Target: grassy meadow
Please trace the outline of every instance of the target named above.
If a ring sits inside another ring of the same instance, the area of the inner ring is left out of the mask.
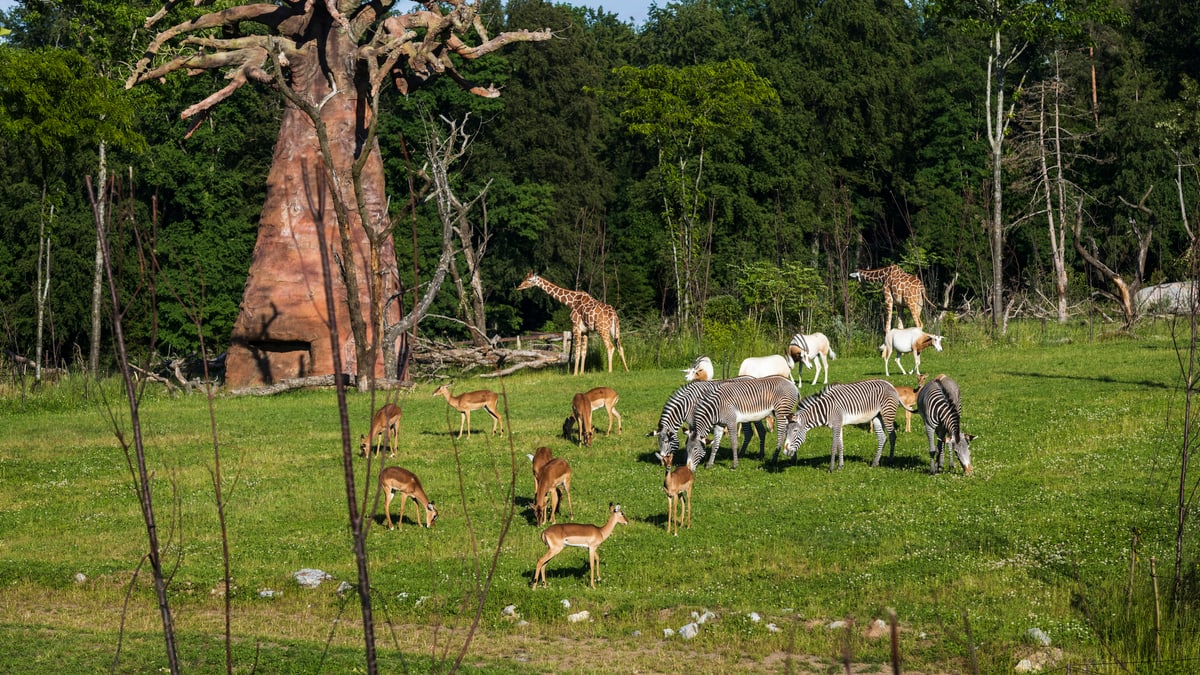
[[[417,473],[441,515],[432,531],[417,526],[411,503],[400,531],[387,531],[379,502],[367,539],[381,669],[423,672],[450,668],[482,607],[463,665],[476,672],[841,672],[847,655],[855,672],[889,672],[890,640],[870,633],[871,622],[896,612],[904,672],[1010,672],[1023,657],[1050,656],[1052,666],[1132,658],[1154,616],[1147,559],[1156,555],[1163,596],[1170,586],[1182,408],[1179,356],[1165,324],[1141,328],[1136,336],[1102,336],[1083,327],[1016,326],[999,343],[955,326],[942,353],[925,352],[922,370],[954,376],[962,388],[965,430],[978,436],[972,445],[974,473],[928,474],[929,454],[919,415],[898,437],[896,457],[870,469],[876,436],[863,426],[846,429],[846,468],[829,474],[830,431],[814,429],[794,460],[770,467],[757,459],[757,438],[736,471],[726,441],[714,466],[695,475],[693,525],[676,538],[665,535],[666,505],[651,431],[686,362],[647,345],[629,347],[632,372],[601,373],[594,349],[587,374],[574,378],[561,369],[521,372],[504,380],[461,377],[452,391],[503,390],[507,435],[490,437],[491,420],[482,410],[472,415],[473,435],[456,440],[459,418],[426,382],[397,395],[405,413],[393,463]],[[165,666],[158,612],[143,554],[148,540],[111,418],[129,435],[128,413],[115,384],[104,385],[106,402],[79,402],[70,380],[52,390],[0,399],[0,671],[109,671],[120,646],[119,672],[145,672]],[[363,670],[361,612],[354,594],[338,595],[338,584],[357,578],[349,531],[336,398],[329,390],[217,399],[213,403],[231,558],[234,667],[239,672],[347,672]],[[224,669],[221,541],[213,486],[214,446],[207,399],[200,395],[169,397],[150,385],[140,411],[181,654],[186,671]],[[572,464],[574,521],[602,524],[609,502],[620,502],[629,519],[600,549],[602,581],[588,588],[586,550],[569,548],[548,564],[549,589],[530,590],[535,561],[545,551],[532,515],[533,481],[526,455],[542,444]],[[606,437],[607,414],[596,410],[596,443],[584,449],[560,437],[572,394],[601,384],[618,390],[625,432]],[[878,352],[867,343],[835,346],[831,383],[883,376]],[[366,432],[372,399],[352,392],[349,399],[360,503],[380,464],[357,457],[358,434]],[[1195,626],[1162,631],[1163,650],[1177,659],[1200,658]],[[313,589],[299,587],[291,575],[304,567],[323,570],[334,578]],[[665,636],[707,610],[713,614],[693,640]],[[1132,597],[1126,609],[1132,531],[1141,536]],[[1051,648],[1030,644],[1031,627],[1047,633]],[[591,618],[573,624],[566,617],[584,609]],[[913,384],[892,365],[892,382]],[[800,394],[815,393],[808,371]]]

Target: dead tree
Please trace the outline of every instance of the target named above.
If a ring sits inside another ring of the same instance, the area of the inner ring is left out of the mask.
[[[389,82],[406,94],[433,76],[444,73],[473,94],[488,97],[500,95],[495,87],[472,85],[458,71],[455,59],[476,59],[512,43],[550,39],[550,31],[511,31],[491,38],[468,0],[428,1],[407,14],[391,15],[396,0],[285,0],[275,3],[245,4],[207,13],[164,29],[151,41],[126,86],[159,79],[177,71],[195,74],[207,70],[224,70],[228,85],[181,112],[195,130],[211,109],[250,81],[276,88],[286,98],[248,283],[231,340],[226,375],[229,386],[242,387],[296,377],[332,374],[333,353],[344,354],[347,372],[370,377],[382,371],[382,360],[372,357],[368,346],[380,339],[378,327],[399,321],[399,305],[390,305],[397,317],[367,317],[367,311],[382,312],[396,264],[390,232],[375,237],[387,224],[383,167],[374,135],[381,90]],[[333,276],[334,317],[323,316],[323,274]],[[179,3],[171,1],[145,24],[150,28],[170,14]],[[324,325],[332,318],[351,333],[330,338]],[[436,295],[437,284],[429,283],[424,294]],[[298,286],[310,293],[287,293]]]

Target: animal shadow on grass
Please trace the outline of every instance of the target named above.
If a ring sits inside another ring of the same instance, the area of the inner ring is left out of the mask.
[[[638,461],[642,463],[647,463],[661,466],[662,463],[656,451],[650,451],[648,452],[640,453],[638,456]]]
[[[566,580],[577,580],[581,579],[584,586],[589,584],[589,568],[587,548],[568,547],[571,551],[565,551],[547,563],[545,570],[547,585],[551,579]],[[575,566],[554,565],[560,561],[566,564],[567,560],[560,560],[563,556],[572,552],[578,555],[582,552],[581,562]],[[601,584],[604,580],[597,580],[596,584]],[[532,580],[533,572],[528,578]]]
[[[537,516],[534,499],[530,497],[516,496],[514,500],[514,505],[522,515],[528,525],[537,526]]]

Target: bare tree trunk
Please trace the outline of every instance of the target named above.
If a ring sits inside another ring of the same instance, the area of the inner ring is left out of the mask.
[[[50,284],[51,254],[51,240],[45,233],[46,228],[45,205],[45,186],[43,192],[43,211],[39,221],[39,249],[37,265],[37,276],[35,292],[36,308],[35,381],[40,382],[42,378],[43,362],[43,342],[45,307]],[[49,208],[49,220],[53,222],[54,208],[52,204]]]
[[[92,293],[90,347],[89,354],[89,370],[93,377],[97,377],[99,370],[99,357],[101,338],[101,319],[103,275],[103,253],[97,238]],[[96,190],[97,206],[95,216],[98,220],[97,227],[101,228],[105,227],[108,198],[107,164],[106,159],[106,144],[101,140],[99,147],[98,177]]]
[[[986,91],[986,108],[988,143],[991,151],[993,190],[993,208],[992,219],[987,225],[992,268],[991,292],[992,296],[992,320],[993,328],[1000,326],[1004,317],[1003,288],[1003,263],[1004,229],[1002,167],[1004,142],[1011,117],[1013,104],[1009,105],[1008,115],[1005,110],[1004,76],[1008,68],[1025,49],[1025,45],[1013,48],[1006,57],[1002,52],[1001,31],[997,28],[994,33],[988,59]]]

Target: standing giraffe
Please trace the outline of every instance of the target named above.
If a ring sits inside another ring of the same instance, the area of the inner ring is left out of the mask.
[[[626,372],[629,371],[620,337],[619,319],[613,307],[594,298],[584,291],[565,289],[550,282],[531,271],[515,290],[524,290],[535,286],[542,289],[554,299],[568,306],[571,311],[571,316],[574,350],[574,375],[582,374],[587,350],[588,331],[595,331],[599,333],[607,350],[609,373],[613,370],[614,339]]]
[[[892,328],[891,323],[894,303],[898,303],[902,306],[896,313],[898,327],[903,328],[902,316],[903,306],[907,306],[917,326],[923,328],[921,317],[922,307],[925,297],[925,286],[917,276],[907,273],[896,264],[876,269],[859,269],[850,274],[850,278],[865,282],[880,282],[883,286],[883,296],[886,310],[885,333]]]

